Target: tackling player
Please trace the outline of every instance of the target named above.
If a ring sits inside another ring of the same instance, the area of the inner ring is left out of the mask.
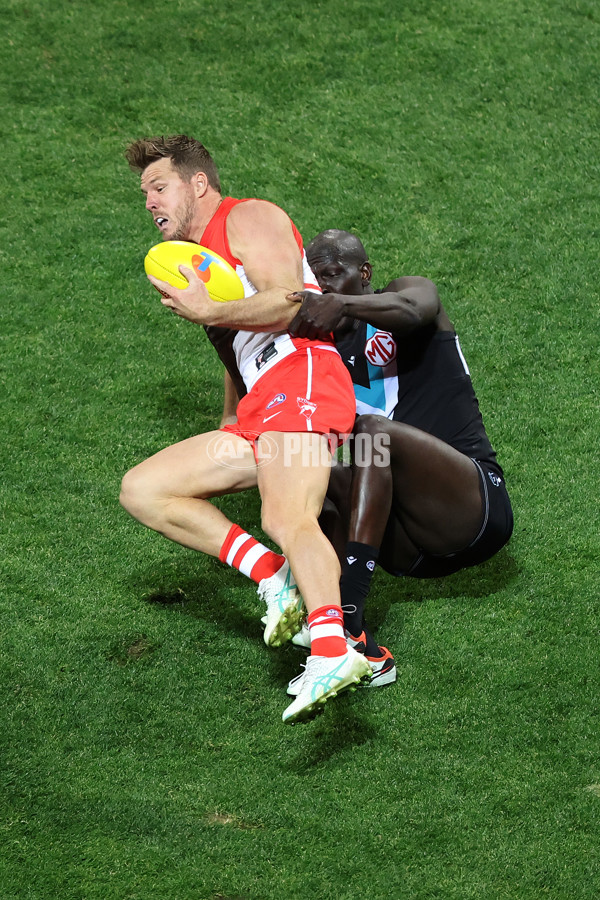
[[[292,298],[303,303],[289,330],[295,335],[334,334],[336,345],[354,382],[358,414],[353,435],[375,440],[389,449],[388,463],[334,467],[329,493],[348,530],[340,591],[348,642],[369,657],[373,670],[372,687],[389,683],[397,678],[393,657],[385,647],[379,647],[364,623],[364,607],[376,563],[393,575],[420,578],[440,577],[488,560],[510,539],[514,519],[503,473],[485,430],[468,369],[457,336],[432,282],[422,277],[397,277],[380,292],[371,287],[372,268],[361,240],[346,231],[328,230],[316,236],[307,247],[307,258],[324,294],[302,291]],[[294,679],[296,691],[303,681]]]

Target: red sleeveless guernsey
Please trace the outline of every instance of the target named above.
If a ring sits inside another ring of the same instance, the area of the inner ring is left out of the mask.
[[[292,337],[287,331],[274,333],[261,333],[238,331],[233,343],[233,347],[238,368],[248,391],[250,391],[255,382],[281,360],[298,350],[310,347],[330,350],[337,353],[332,341],[312,340],[305,338]],[[227,218],[232,208],[250,198],[240,199],[225,197],[211,219],[203,233],[200,243],[208,249],[213,250],[230,263],[242,281],[245,298],[257,293],[257,289],[247,276],[241,261],[232,254],[227,235]],[[302,237],[295,226],[290,220],[296,242],[302,255],[304,282],[305,289],[321,293],[320,288],[308,264],[303,247]]]

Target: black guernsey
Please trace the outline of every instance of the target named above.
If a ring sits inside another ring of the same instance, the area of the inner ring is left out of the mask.
[[[357,404],[357,414],[374,413],[411,425],[436,437],[468,456],[486,463],[502,475],[502,470],[486,433],[467,365],[462,354],[456,333],[452,331],[437,331],[433,325],[411,335],[399,338],[364,322],[356,320],[356,329],[336,339],[336,346],[354,382]]]

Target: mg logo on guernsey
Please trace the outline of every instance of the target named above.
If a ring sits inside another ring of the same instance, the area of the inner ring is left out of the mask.
[[[389,332],[378,330],[370,337],[365,346],[365,355],[368,361],[375,366],[382,367],[395,359],[397,352],[397,346],[395,340]]]

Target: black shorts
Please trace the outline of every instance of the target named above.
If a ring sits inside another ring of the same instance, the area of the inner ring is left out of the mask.
[[[470,545],[463,550],[443,556],[436,556],[423,551],[407,571],[399,571],[388,568],[383,560],[378,561],[380,566],[394,576],[404,576],[425,579],[443,577],[454,573],[462,569],[475,566],[491,558],[508,542],[513,530],[513,515],[510,501],[504,480],[495,467],[474,459],[480,478],[480,489],[484,510],[483,521],[478,535]]]

